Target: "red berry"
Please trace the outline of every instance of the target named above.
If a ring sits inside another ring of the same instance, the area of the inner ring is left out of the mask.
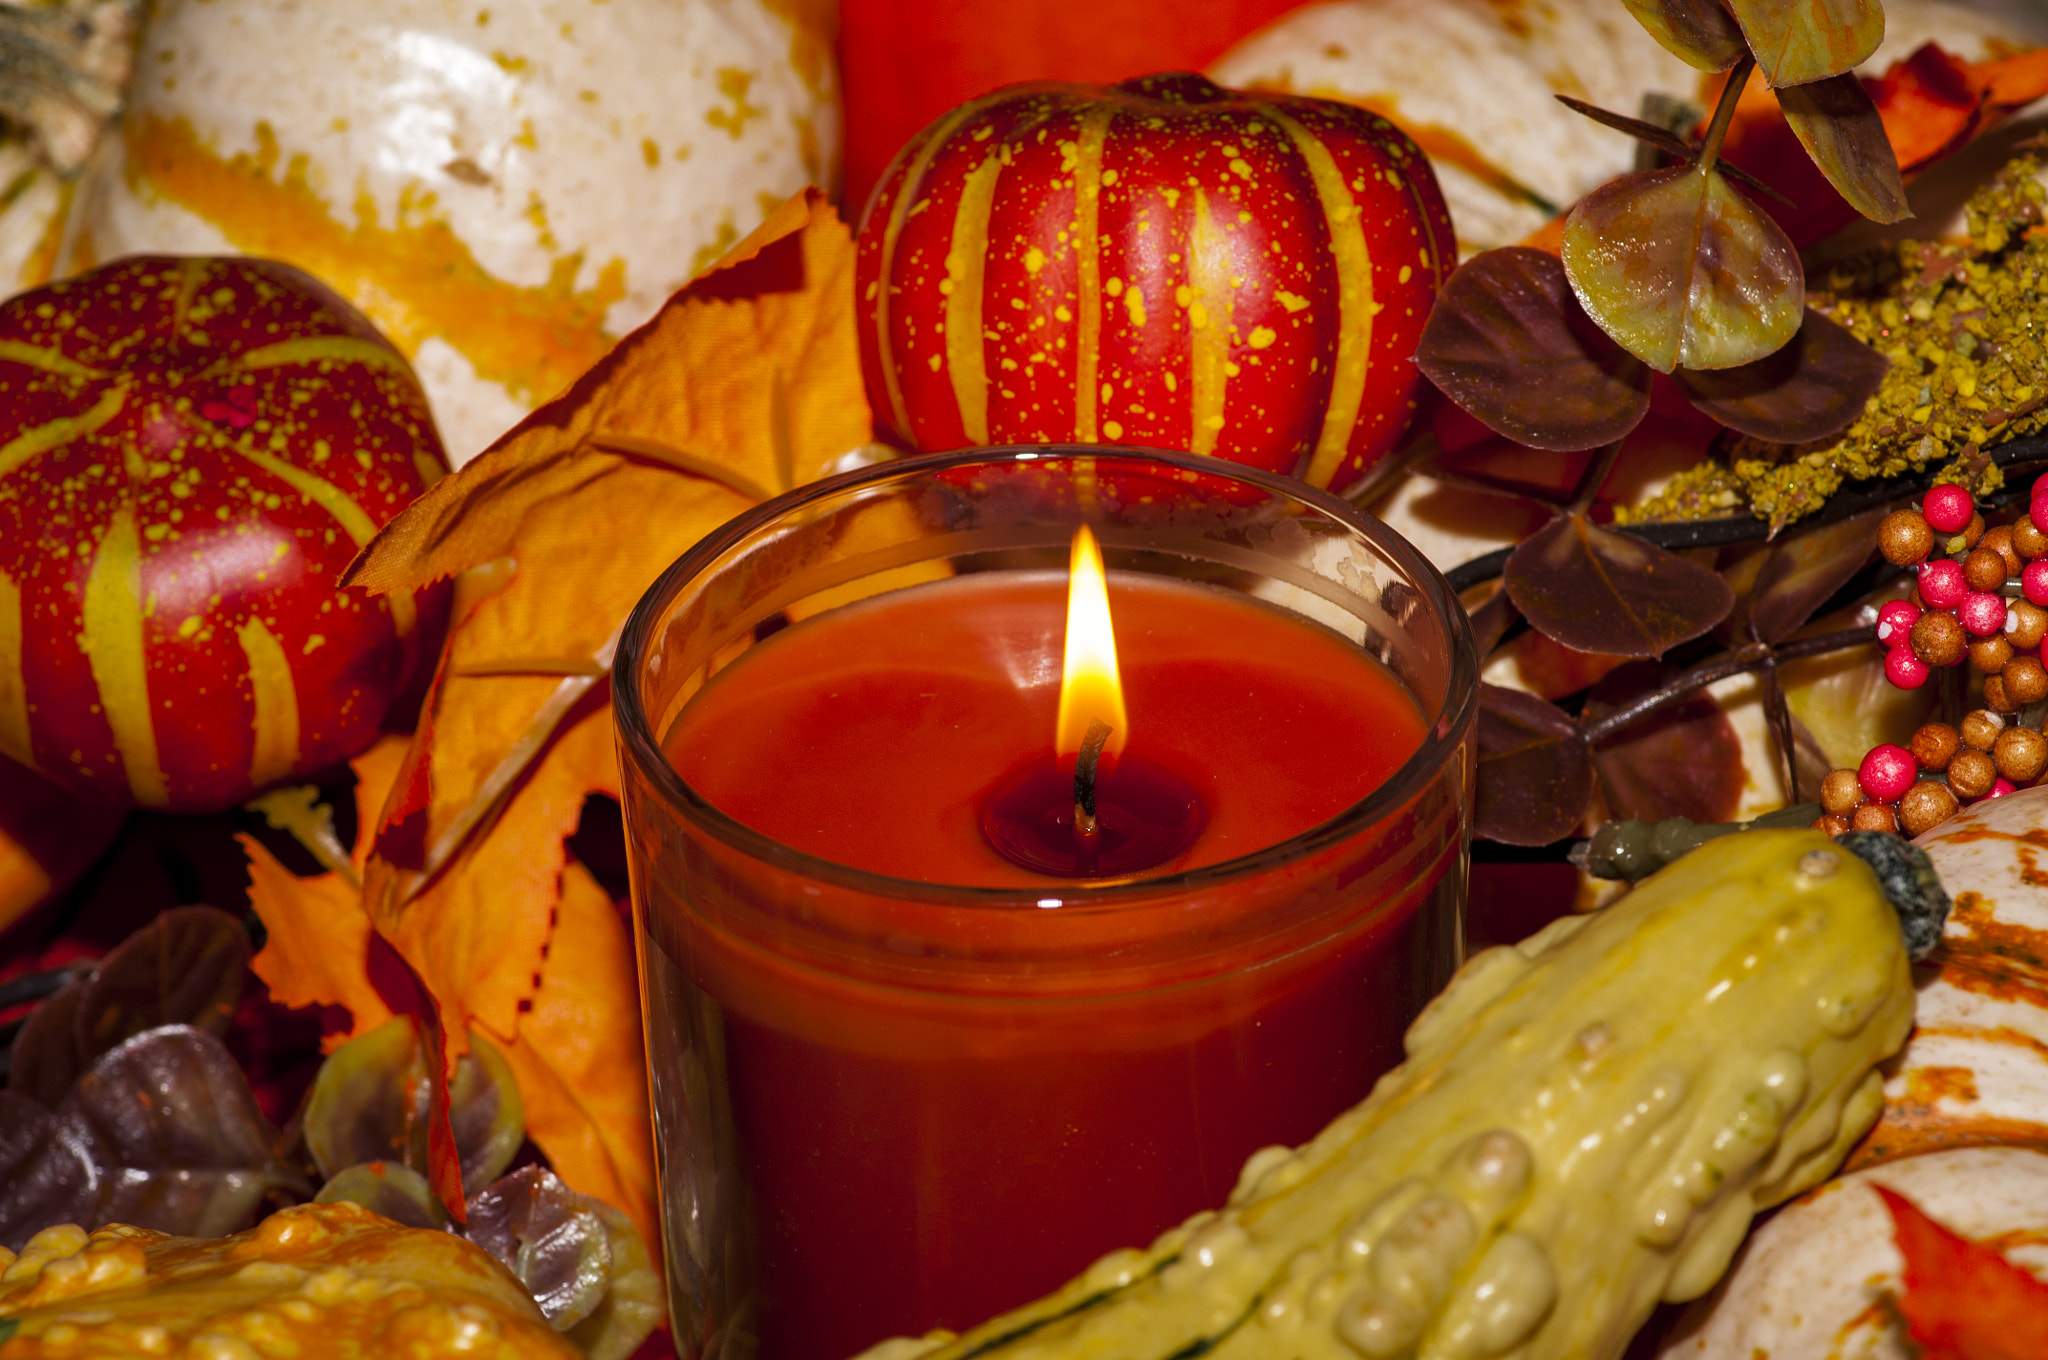
[[[1960,532],[1968,525],[1975,511],[1973,499],[1964,488],[1951,484],[1943,484],[1930,488],[1923,501],[1923,515],[1929,526],[1937,532],[1951,534]]]
[[[1887,743],[1872,748],[1862,761],[1858,771],[1858,780],[1866,795],[1874,802],[1887,803],[1896,802],[1911,786],[1918,776],[1918,765],[1911,753],[1899,746]]]
[[[1909,643],[1902,641],[1888,650],[1885,662],[1885,674],[1890,683],[1901,689],[1917,689],[1925,683],[1930,672],[1928,664],[1914,653]]]
[[[2022,573],[2022,589],[2028,601],[2038,606],[2048,607],[2048,558],[2043,558],[2027,564]]]
[[[1891,645],[1904,641],[1923,611],[1908,600],[1894,600],[1887,603],[1879,610],[1875,636],[1880,643]]]
[[[1960,564],[1950,559],[1939,559],[1925,564],[1920,568],[1919,591],[1928,608],[1951,609],[1960,604],[1970,590]],[[2048,579],[2043,580],[2044,587],[2048,587]]]
[[[1957,617],[1967,631],[1976,636],[1986,637],[2002,632],[2006,621],[2007,611],[2006,602],[2002,594],[1985,591],[1971,591],[1956,608]]]
[[[1992,798],[1996,798],[2016,791],[2016,786],[2001,775],[1995,780],[1991,789],[1986,796]]]

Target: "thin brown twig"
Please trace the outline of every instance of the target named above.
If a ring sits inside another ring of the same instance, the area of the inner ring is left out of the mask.
[[[1755,642],[1697,665],[1663,685],[1581,726],[1581,738],[1593,745],[1650,714],[1678,702],[1708,685],[1773,664],[1872,643],[1874,635],[1868,626],[1860,626],[1788,642],[1774,648]]]

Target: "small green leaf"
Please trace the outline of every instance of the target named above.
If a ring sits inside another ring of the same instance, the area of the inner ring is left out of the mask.
[[[1846,74],[1777,91],[1778,99],[1787,123],[1830,184],[1864,217],[1880,223],[1893,223],[1912,216],[1896,157],[1874,101],[1857,75]]]
[[[1746,46],[1741,28],[1717,0],[1622,0],[1630,12],[1660,45],[1688,64],[1702,71],[1716,72],[1728,69],[1744,54]]]
[[[1776,351],[1799,331],[1804,311],[1804,278],[1796,250],[1784,231],[1712,168],[1698,165],[1645,171],[1611,180],[1580,201],[1567,220],[1561,256],[1574,290],[1588,314],[1625,349],[1659,371],[1726,368],[1748,363]]]
[[[446,1228],[450,1217],[424,1176],[397,1162],[376,1161],[345,1168],[327,1181],[315,1197],[317,1203],[351,1202],[408,1227],[439,1230]]]
[[[1885,18],[1880,0],[1726,0],[1769,84],[1775,89],[1800,85],[1848,72],[1867,59],[1884,40]]]

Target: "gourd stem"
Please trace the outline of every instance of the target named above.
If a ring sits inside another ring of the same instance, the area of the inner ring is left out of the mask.
[[[1711,172],[1715,167],[1719,153],[1744,88],[1755,63],[1752,56],[1745,54],[1730,72],[1722,91],[1711,122],[1703,141],[1698,164],[1704,172]]]

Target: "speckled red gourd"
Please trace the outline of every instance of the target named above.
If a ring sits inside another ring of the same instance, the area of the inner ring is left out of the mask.
[[[1413,347],[1442,280],[1457,262],[1449,218],[1426,158],[1391,122],[1352,106],[1298,97],[1224,91],[1199,76],[1178,72],[1102,88],[1039,84],[1005,88],[947,114],[903,149],[869,202],[860,232],[858,273],[868,394],[879,419],[916,448],[938,450],[995,442],[1122,443],[1209,453],[1341,489],[1395,445],[1414,407]]]
[[[333,584],[363,544],[447,466],[424,399],[409,366],[369,322],[312,277],[281,263],[240,259],[131,257],[0,305],[0,750],[83,792],[144,806],[196,811],[234,804],[260,786],[329,765],[368,745],[419,653],[426,605],[403,595],[380,600]]]

